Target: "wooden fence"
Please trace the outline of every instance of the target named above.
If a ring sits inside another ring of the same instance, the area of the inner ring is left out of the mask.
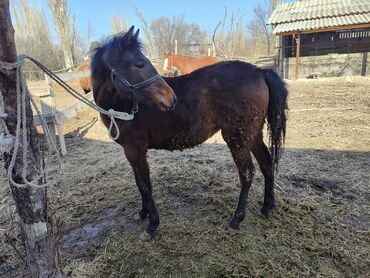
[[[30,93],[35,97],[39,97],[40,99],[42,116],[46,122],[52,135],[54,142],[57,143],[56,133],[58,134],[61,153],[63,155],[67,155],[67,150],[65,142],[64,134],[63,125],[67,120],[75,116],[77,112],[87,105],[78,100],[68,106],[64,108],[58,107],[56,100],[55,93],[53,89],[55,82],[45,75],[45,79],[47,84],[47,91],[38,92],[36,91]],[[76,79],[90,76],[90,70],[80,72],[74,72],[60,73],[56,74],[59,78],[66,82]],[[41,120],[39,116],[35,114],[34,119],[34,126],[41,125]],[[93,93],[91,92],[83,96],[90,101],[93,101]]]

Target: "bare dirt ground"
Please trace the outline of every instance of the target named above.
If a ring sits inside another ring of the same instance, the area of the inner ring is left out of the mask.
[[[148,242],[139,241],[138,236],[148,224],[134,219],[141,203],[132,172],[120,146],[111,142],[96,112],[86,109],[66,124],[68,154],[64,159],[63,175],[58,185],[48,190],[51,204],[61,219],[60,236],[64,269],[74,277],[310,277],[370,277],[370,79],[359,77],[348,83],[345,78],[288,82],[290,111],[285,149],[280,165],[276,186],[277,210],[269,219],[261,217],[259,210],[263,199],[263,178],[258,169],[250,195],[247,216],[238,232],[232,234],[225,228],[234,211],[239,192],[239,183],[235,167],[227,147],[218,134],[199,147],[181,152],[149,151],[149,158],[155,198],[162,219],[156,238]],[[22,276],[23,263],[6,240],[4,233],[8,228],[14,207],[6,180],[0,177],[0,277]],[[15,221],[12,242],[21,250],[19,233]],[[63,105],[63,96],[57,102]]]

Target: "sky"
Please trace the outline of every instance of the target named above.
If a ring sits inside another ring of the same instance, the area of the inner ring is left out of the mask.
[[[244,22],[248,22],[252,17],[252,13],[253,7],[259,4],[264,4],[266,0],[171,0],[69,0],[68,3],[71,14],[75,14],[78,30],[82,36],[86,35],[89,22],[97,35],[92,39],[98,39],[111,33],[111,15],[119,15],[125,18],[130,25],[141,26],[141,24],[135,13],[136,6],[140,10],[149,23],[154,19],[164,16],[170,17],[178,15],[184,15],[187,22],[191,23],[193,22],[199,24],[201,28],[211,33],[220,20],[222,20],[225,6],[227,6],[230,12],[236,12],[240,7],[240,13],[244,18]],[[36,0],[35,2],[43,6],[51,26],[53,26],[50,12],[47,6],[47,0]],[[293,0],[284,0],[284,2],[290,2]],[[56,33],[52,30],[55,37]]]

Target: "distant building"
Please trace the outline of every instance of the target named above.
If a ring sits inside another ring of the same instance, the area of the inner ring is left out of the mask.
[[[308,77],[316,72],[324,76],[336,76],[341,75],[347,71],[352,74],[366,74],[367,60],[367,52],[370,52],[370,0],[304,0],[291,3],[279,4],[267,22],[272,25],[274,34],[278,35],[279,41],[279,74],[286,78]]]

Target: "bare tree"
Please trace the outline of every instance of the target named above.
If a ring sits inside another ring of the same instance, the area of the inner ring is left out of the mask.
[[[89,21],[87,28],[85,35],[85,36],[82,42],[84,46],[84,53],[83,51],[84,56],[84,60],[87,60],[90,56],[92,52],[91,46],[94,42],[93,43],[93,39],[96,35],[95,29],[93,27]]]
[[[257,5],[253,10],[254,18],[254,22],[259,25],[258,29],[262,31],[262,33],[264,36],[267,49],[267,53],[269,56],[273,53],[272,52],[271,46],[275,40],[275,38],[272,32],[272,28],[266,24],[269,16],[270,16],[277,5],[281,3],[281,0],[269,0],[267,3],[266,1],[264,6],[260,5]]]
[[[234,41],[235,47],[234,51],[234,55],[237,56],[251,56],[251,54],[254,50],[252,46],[251,48],[250,42],[250,38],[248,38],[248,33],[244,20],[243,16],[240,16],[238,20],[238,24],[236,30],[235,28]]]
[[[54,23],[55,23],[58,34],[63,51],[64,55],[65,64],[66,68],[73,67],[74,63],[74,42],[76,34],[76,29],[72,18],[68,9],[67,0],[48,0],[48,4],[53,16]]]
[[[267,54],[270,55],[271,53],[271,33],[272,35],[271,27],[270,29],[267,25],[268,14],[267,9],[263,8],[260,4],[253,9],[253,11],[254,15],[256,19],[256,20],[262,28],[263,34],[264,35],[267,47]]]
[[[157,52],[157,55],[162,56],[164,52],[173,51],[175,44],[175,40],[178,40],[178,47],[179,53],[185,54],[189,54],[196,49],[192,49],[195,45],[199,45],[201,41],[202,42],[206,41],[207,33],[201,29],[199,25],[194,23],[189,24],[185,22],[184,16],[175,16],[171,18],[165,17],[161,17],[155,20],[151,24],[150,29],[153,35],[154,46]]]
[[[43,8],[36,6],[31,0],[22,0],[18,1],[14,1],[11,7],[15,32],[15,39],[18,51],[20,53],[26,54],[35,58],[48,67],[53,70],[61,69],[64,66],[63,53],[61,49],[58,45],[53,44],[52,38],[48,23]],[[25,70],[28,78],[39,79],[44,77],[42,71],[33,64],[27,63],[25,66]]]
[[[111,18],[111,24],[112,34],[114,35],[128,30],[128,24],[127,22],[122,16],[118,15],[113,15]]]
[[[137,7],[136,10],[136,14],[142,23],[142,27],[146,38],[146,52],[149,57],[154,57],[155,54],[153,40],[152,34],[149,26],[145,18],[141,12]]]
[[[88,24],[86,34],[86,39],[88,44],[90,44],[91,43],[93,38],[96,36],[96,32],[94,28],[90,22],[88,22]]]
[[[235,12],[231,12],[230,17],[227,6],[225,8],[223,19],[219,24],[220,28],[220,32],[215,29],[213,37],[213,41],[221,55],[228,59],[232,59],[234,55],[238,55],[245,56],[247,46],[246,41],[246,33],[244,29],[243,22],[243,18],[240,14],[240,9]],[[228,31],[225,31],[225,27],[228,22],[229,27]]]
[[[254,50],[253,52],[253,56],[255,56],[266,55],[267,53],[266,41],[264,36],[260,36],[264,33],[264,31],[260,23],[256,20],[253,20],[249,22],[247,26],[247,30],[249,34],[249,40],[251,47],[252,45]]]

